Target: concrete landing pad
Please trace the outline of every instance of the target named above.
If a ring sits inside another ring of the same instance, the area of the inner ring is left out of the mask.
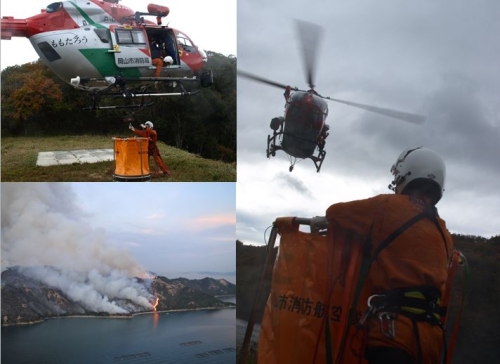
[[[76,163],[80,164],[85,163],[93,163],[109,161],[114,161],[114,154],[113,149],[83,149],[85,150],[63,151],[40,152],[38,155],[36,165],[39,166],[68,165]]]

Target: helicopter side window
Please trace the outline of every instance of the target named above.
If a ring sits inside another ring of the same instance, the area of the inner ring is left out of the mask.
[[[145,34],[141,31],[134,31],[133,29],[132,34],[132,36],[134,44],[146,45],[146,39]]]
[[[63,8],[63,6],[62,2],[54,2],[56,3],[52,3],[46,7],[46,12],[49,13],[53,13]]]
[[[55,61],[62,58],[61,57],[54,49],[49,43],[44,41],[45,42],[42,42],[38,43],[38,47],[43,54],[47,59],[50,63],[51,62]]]
[[[130,31],[126,30],[116,30],[116,32],[117,42],[120,44],[131,44],[132,42],[132,36]]]
[[[110,42],[109,31],[108,29],[100,28],[96,29],[94,29],[95,32],[101,41],[101,42],[105,43],[109,43]]]
[[[142,30],[133,30],[121,29],[117,29],[116,32],[117,42],[122,45],[129,45],[144,46],[146,43],[146,38]]]
[[[195,49],[193,45],[189,39],[181,33],[179,33],[177,37],[177,40],[178,42],[186,52],[194,52],[195,50]]]

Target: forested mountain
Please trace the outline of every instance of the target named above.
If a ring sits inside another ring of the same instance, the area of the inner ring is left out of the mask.
[[[196,279],[178,278],[170,280],[173,282],[178,282],[186,286],[200,291],[214,296],[235,295],[236,293],[236,285],[233,284],[224,279],[218,279],[218,280],[211,278],[207,277],[202,279]]]
[[[40,59],[36,62],[6,68],[1,72],[2,132],[3,136],[20,135],[32,136],[46,135],[112,134],[118,136],[129,136],[128,124],[122,121],[128,112],[121,110],[82,111],[91,101],[86,92],[76,90],[58,78]],[[214,84],[194,96],[156,97],[153,105],[138,112],[134,116],[136,127],[148,120],[153,121],[160,140],[168,144],[208,158],[232,162],[236,161],[236,58],[209,51],[207,66],[214,73]]]
[[[500,359],[500,235],[489,238],[474,236],[453,234],[455,248],[463,253],[467,259],[470,270],[469,282],[466,291],[465,301],[459,333],[453,357],[453,363],[457,364],[474,363],[498,363]],[[261,276],[264,261],[266,253],[266,247],[245,245],[241,241],[237,241],[237,317],[244,320],[248,319]],[[465,270],[463,269],[458,276],[450,306],[452,313],[456,313]],[[270,282],[265,282],[264,300],[260,303],[261,309],[270,290]],[[278,253],[276,247],[272,255]]]

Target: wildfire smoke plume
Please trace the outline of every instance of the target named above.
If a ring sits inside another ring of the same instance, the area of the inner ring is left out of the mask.
[[[2,269],[15,266],[25,274],[44,283],[60,289],[70,298],[79,303],[88,310],[96,312],[125,313],[137,310],[139,306],[146,310],[151,308],[152,295],[150,291],[151,279],[137,281],[136,277],[149,277],[148,273],[138,265],[126,251],[110,246],[103,231],[93,229],[85,219],[88,213],[79,208],[76,196],[70,184],[56,183],[2,183],[1,196],[1,231],[2,243],[1,247]]]

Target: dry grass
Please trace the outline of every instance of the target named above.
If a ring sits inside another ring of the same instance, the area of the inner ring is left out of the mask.
[[[86,149],[113,148],[112,136],[99,136],[83,135],[81,136],[34,137],[7,137],[1,139],[1,178],[2,182],[111,182],[114,169],[114,162],[89,163],[42,167],[36,166],[38,152]],[[209,160],[159,142],[158,146],[163,159],[168,167],[172,172],[170,177],[155,177],[156,165],[150,157],[150,167],[153,177],[152,181],[165,182],[236,182],[236,164]]]

